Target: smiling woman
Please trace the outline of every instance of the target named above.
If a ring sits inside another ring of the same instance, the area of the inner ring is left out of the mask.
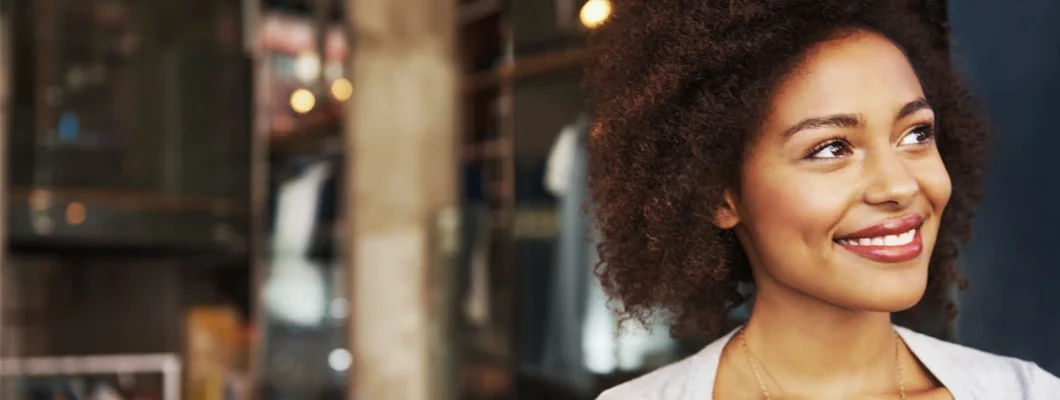
[[[969,238],[988,132],[972,97],[948,63],[944,42],[920,18],[892,1],[827,1],[815,0],[708,2],[626,0],[614,2],[613,14],[597,38],[603,54],[589,69],[588,81],[599,122],[590,145],[590,183],[602,241],[597,272],[609,294],[622,302],[621,316],[642,321],[660,309],[668,311],[675,332],[701,331],[716,337],[726,313],[751,299],[736,288],[742,283],[753,283],[753,309],[746,325],[722,336],[695,356],[604,393],[601,399],[812,398],[1040,399],[1060,392],[1060,381],[1031,363],[990,355],[937,340],[891,324],[892,313],[913,309],[945,309],[951,319],[956,311],[947,293],[963,282],[955,267],[958,245]]]
[[[778,85],[754,143],[744,160],[738,191],[729,188],[715,224],[734,233],[750,261],[760,302],[759,316],[772,300],[793,301],[787,293],[794,290],[843,308],[891,312],[909,309],[921,299],[927,283],[929,259],[951,191],[951,183],[934,138],[935,114],[926,104],[919,80],[901,50],[883,36],[864,29],[840,34],[810,48],[795,69]],[[914,231],[910,244],[890,246],[883,243],[888,235],[900,235]],[[848,245],[857,238],[859,247]]]

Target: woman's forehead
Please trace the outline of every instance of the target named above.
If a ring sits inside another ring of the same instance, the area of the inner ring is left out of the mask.
[[[869,114],[876,112],[891,115],[908,102],[923,97],[923,91],[915,72],[902,51],[884,36],[869,32],[861,32],[821,43],[811,48],[791,73],[779,83],[772,102],[770,119],[782,123],[821,115],[840,114]]]

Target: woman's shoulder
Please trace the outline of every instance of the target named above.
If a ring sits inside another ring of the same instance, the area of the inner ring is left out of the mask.
[[[680,399],[691,398],[709,398],[710,392],[702,393],[696,381],[689,377],[698,375],[697,371],[704,370],[704,361],[698,354],[668,365],[607,390],[600,395],[596,400],[630,400],[634,399],[643,400]]]
[[[735,330],[708,345],[695,354],[677,362],[668,365],[607,390],[599,396],[596,400],[661,400],[710,399],[713,391],[714,381],[723,349],[735,332]]]
[[[1060,380],[1034,363],[1016,358],[994,354],[969,347],[941,340],[903,328],[898,328],[902,338],[925,367],[953,392],[966,392],[970,398],[981,398],[996,395],[1000,398],[1011,398],[1014,393],[1022,393],[1022,399],[1054,398],[1060,394]]]

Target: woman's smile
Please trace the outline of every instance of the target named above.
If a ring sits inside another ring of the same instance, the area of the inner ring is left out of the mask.
[[[883,263],[900,263],[914,260],[923,253],[923,241],[919,232],[924,220],[918,213],[903,217],[889,219],[847,235],[835,239],[835,243],[846,250],[860,257]]]

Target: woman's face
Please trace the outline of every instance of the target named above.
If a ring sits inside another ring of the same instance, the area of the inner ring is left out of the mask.
[[[775,91],[772,106],[746,158],[739,193],[729,193],[729,204],[716,221],[722,227],[734,226],[753,266],[759,297],[796,295],[820,300],[846,309],[894,312],[914,306],[925,292],[931,250],[935,245],[941,217],[951,193],[950,180],[934,141],[934,115],[913,70],[903,53],[887,39],[875,33],[860,32],[816,45]]]

